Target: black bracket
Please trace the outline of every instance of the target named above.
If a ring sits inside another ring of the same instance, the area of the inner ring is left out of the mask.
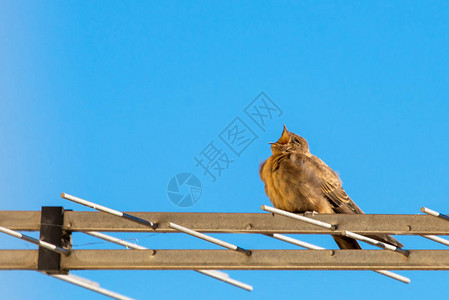
[[[71,249],[71,232],[63,230],[64,212],[64,208],[62,207],[43,206],[41,212],[40,236],[40,240],[50,243],[62,248]],[[38,270],[50,274],[68,274],[68,270],[62,270],[60,264],[61,254],[41,247],[39,247],[38,258]]]

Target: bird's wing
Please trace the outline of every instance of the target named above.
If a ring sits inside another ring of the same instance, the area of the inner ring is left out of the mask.
[[[339,177],[333,170],[317,157],[313,156],[311,159],[313,164],[315,164],[318,170],[317,174],[317,179],[320,184],[321,190],[323,194],[328,200],[333,207],[333,210],[337,213],[363,213],[363,212],[346,193],[343,188]]]
[[[363,213],[363,212],[346,193],[340,184],[335,185],[325,179],[321,179],[321,189],[324,195],[329,201],[332,205],[335,212],[338,213]]]
[[[308,161],[309,163],[309,169],[313,169],[317,172],[313,172],[315,181],[319,183],[322,193],[332,206],[333,210],[337,213],[354,213],[363,214],[363,212],[346,193],[342,187],[341,181],[338,175],[333,170],[317,157],[313,156],[308,160],[303,159],[303,162]],[[358,244],[350,239],[342,239],[338,237],[334,237],[338,245],[343,249],[359,249],[360,247]],[[401,248],[404,245],[389,235],[380,235],[371,235],[367,236],[383,242],[388,243]]]

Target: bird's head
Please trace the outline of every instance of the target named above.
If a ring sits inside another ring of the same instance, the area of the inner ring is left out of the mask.
[[[306,153],[310,153],[308,144],[306,140],[300,136],[294,133],[288,131],[285,125],[281,136],[278,141],[274,143],[270,143],[271,145],[271,149],[273,154],[289,152]]]

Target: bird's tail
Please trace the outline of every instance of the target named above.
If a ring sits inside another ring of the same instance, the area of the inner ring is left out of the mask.
[[[332,236],[339,247],[341,249],[361,249],[361,247],[358,242],[354,239],[345,236],[341,236],[333,235]],[[367,237],[386,243],[402,248],[403,246],[404,245],[394,238],[388,235],[367,235]]]
[[[361,249],[361,247],[358,242],[354,239],[345,236],[341,236],[333,235],[332,236],[339,247],[341,249]]]

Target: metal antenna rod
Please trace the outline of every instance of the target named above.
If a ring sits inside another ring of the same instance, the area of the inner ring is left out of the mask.
[[[229,277],[227,273],[216,270],[193,270],[195,271],[219,280],[249,291],[253,290],[252,286],[236,280]],[[98,232],[90,231],[85,233],[95,237],[121,245],[122,245],[128,248],[140,250],[148,250],[148,248],[132,243]]]
[[[137,244],[128,242],[121,239],[110,236],[99,232],[93,231],[86,231],[88,232],[83,232],[85,233],[92,236],[108,241],[114,243],[124,246],[128,248],[140,250],[149,250],[148,248],[138,245]]]
[[[101,286],[97,283],[75,275],[70,274],[68,275],[49,275],[49,276],[68,282],[79,286],[115,299],[124,300],[133,300],[135,299],[116,293],[111,291],[100,287]]]
[[[279,234],[265,234],[268,236],[287,242],[307,249],[314,250],[326,250],[325,248],[308,243],[297,239],[291,238],[291,237]],[[404,276],[395,273],[390,271],[382,270],[375,270],[373,271],[391,278],[402,282],[407,284],[410,283],[410,279]]]
[[[324,222],[316,220],[303,216],[289,212],[269,206],[263,205],[261,207],[262,210],[277,214],[309,223],[324,228],[332,230],[335,230],[338,226],[334,225]]]
[[[420,211],[429,215],[443,219],[447,221],[449,221],[449,216],[442,214],[438,212],[425,207],[422,207]]]
[[[65,193],[61,193],[61,197],[63,198],[91,208],[111,214],[137,223],[151,227],[151,228],[155,229],[157,228],[157,224],[137,217],[132,215],[115,210],[98,204],[82,199]]]
[[[62,248],[50,243],[36,239],[32,237],[25,235],[22,234],[16,231],[0,226],[0,232],[2,232],[11,236],[30,242],[39,246],[58,253],[66,255],[70,255],[70,250]]]
[[[252,291],[253,287],[252,286],[239,281],[231,278],[229,276],[227,273],[216,270],[195,270],[195,271],[200,273],[211,277],[224,282],[230,284],[248,291]]]
[[[136,222],[140,224],[146,225],[154,229],[157,229],[157,224],[151,222],[113,209],[76,197],[65,193],[61,193],[61,197],[68,200],[75,202],[79,204],[87,206],[97,210],[101,211],[120,217]],[[192,230],[189,234],[191,234],[209,241],[220,245],[233,250],[245,253],[245,254],[250,256],[251,252],[236,246],[202,234]],[[252,286],[245,284],[233,279],[216,275],[219,273],[215,273],[208,271],[204,270],[198,270],[198,272],[202,273],[220,280],[237,286],[250,291],[252,290]],[[131,243],[112,237],[96,232],[86,232],[89,234],[113,242],[132,248]],[[174,224],[174,226],[179,226],[181,231],[190,230],[190,229]],[[140,246],[134,244],[135,246],[140,247]],[[193,231],[196,234],[192,234]]]
[[[316,220],[289,212],[265,205],[261,205],[262,210],[263,210],[299,220],[325,228],[332,230],[336,230],[337,226],[324,222]],[[374,239],[369,238],[349,231],[343,231],[341,234],[355,239],[357,239],[382,248],[386,250],[394,251],[402,254],[407,257],[410,255],[409,251],[389,244],[383,243]]]
[[[425,213],[432,216],[443,219],[444,220],[449,221],[449,216],[446,215],[425,207],[421,207],[421,212]],[[443,238],[433,235],[421,235],[424,237],[433,241],[449,246],[449,241]]]
[[[447,246],[449,246],[449,240],[447,240],[438,236],[432,235],[422,235],[422,237],[426,238],[439,243],[443,244]]]
[[[343,231],[343,235],[351,238],[359,240],[384,249],[400,253],[407,257],[409,256],[410,252],[399,247],[398,247],[385,243],[379,241],[371,238],[348,231]]]
[[[170,221],[169,226],[170,227],[196,237],[207,241],[232,250],[237,251],[243,253],[248,256],[250,256],[252,251],[244,249],[237,246],[207,235],[201,233],[193,230],[171,222]]]

